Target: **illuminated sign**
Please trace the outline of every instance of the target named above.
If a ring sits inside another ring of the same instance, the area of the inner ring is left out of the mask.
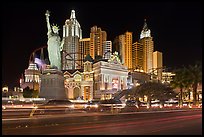
[[[112,79],[112,88],[114,89],[118,89],[118,79]]]

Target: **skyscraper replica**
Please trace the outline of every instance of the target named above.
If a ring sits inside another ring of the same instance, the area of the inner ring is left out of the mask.
[[[124,56],[125,58],[125,35],[119,35],[118,37],[117,35],[113,42],[113,46],[114,46],[116,51],[118,52],[119,56],[120,59],[122,64],[124,64],[125,60]]]
[[[90,54],[93,59],[95,59],[96,56],[100,56],[103,57],[103,42],[107,40],[107,36],[106,31],[102,31],[102,29],[100,27],[94,26],[91,28],[90,37]]]
[[[162,54],[162,53],[158,51],[154,51],[156,52],[153,52],[153,70],[154,72],[153,73],[157,76],[157,80],[160,80],[161,82],[162,78],[162,68],[163,70],[162,66],[163,68]]]
[[[110,58],[112,54],[112,42],[110,41],[104,41],[103,44],[103,54],[104,52],[103,57],[105,59],[110,59]]]
[[[154,44],[152,39],[154,38],[151,37],[151,33],[150,29],[148,29],[146,21],[146,18],[144,21],[144,25],[140,35],[140,39],[139,41],[143,46],[143,62],[144,60],[143,65],[144,72],[149,73],[152,71],[153,65],[153,56]]]
[[[80,69],[81,69],[83,64],[82,60],[83,58],[82,54],[79,49],[79,39],[82,39],[82,32],[81,27],[79,23],[76,18],[74,9],[73,11],[72,9],[70,19],[68,19],[65,21],[65,25],[63,27],[63,35],[64,43],[62,51],[62,70]]]
[[[121,63],[127,67],[128,69],[128,71],[132,71],[133,68],[132,63],[132,32],[128,32],[128,31],[124,33],[125,34],[120,35],[117,37],[116,38],[114,42],[116,49],[117,50],[119,51],[119,56],[121,60]]]
[[[80,44],[79,48],[80,46],[79,51],[80,52],[84,53],[83,54],[83,58],[84,58],[89,54],[90,56],[90,38],[83,38],[79,40],[79,46]]]
[[[143,62],[143,45],[141,43],[137,42],[136,42],[132,44],[132,58],[133,70],[137,69],[142,70],[143,70],[143,65],[144,67]]]

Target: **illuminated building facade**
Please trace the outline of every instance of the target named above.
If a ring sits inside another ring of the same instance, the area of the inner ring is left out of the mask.
[[[27,86],[31,89],[38,90],[39,92],[39,88],[40,78],[41,73],[37,67],[37,65],[35,63],[31,62],[30,63],[28,69],[26,69],[24,73],[25,79],[21,78],[23,79],[20,79],[20,87],[23,89],[27,87]]]
[[[125,47],[124,45],[125,49],[124,47],[125,52],[124,57],[124,65],[127,66],[129,72],[130,71],[133,69],[132,62],[132,32],[127,32],[129,31],[125,32],[124,37],[125,35]]]
[[[170,83],[173,79],[173,78],[175,75],[175,73],[169,72],[162,72],[162,83]]]
[[[143,66],[144,72],[149,73],[152,71],[153,65],[153,53],[154,47],[153,38],[151,36],[151,32],[149,28],[148,30],[147,24],[145,19],[144,21],[144,25],[140,35],[140,39],[139,41],[143,46],[143,54],[144,52],[143,57]]]
[[[105,59],[109,59],[111,57],[112,51],[112,42],[110,41],[104,41],[103,44],[103,54],[104,52],[103,57]]]
[[[128,32],[128,31],[121,35],[117,36],[114,42],[115,49],[119,52],[119,54],[115,53],[112,56],[112,42],[107,40],[107,33],[99,27],[95,26],[92,27],[90,33],[90,38],[82,38],[82,32],[81,27],[79,23],[76,18],[74,9],[73,11],[72,9],[70,19],[65,20],[65,24],[63,27],[63,35],[64,43],[62,51],[62,69],[63,73],[64,83],[66,98],[75,100],[80,99],[84,100],[101,99],[110,99],[117,91],[129,88],[128,85],[128,71],[132,75],[131,79],[129,83],[131,87],[131,85],[137,86],[137,83],[141,83],[149,80],[149,75],[146,73],[150,73],[154,68],[162,68],[162,53],[157,51],[153,53],[154,48],[154,44],[152,39],[150,30],[147,26],[146,19],[142,30],[139,42],[132,43],[132,32]],[[37,86],[39,89],[39,78],[40,72],[37,68],[35,64],[30,63],[29,67],[25,72],[25,81],[21,79],[21,87],[28,87],[36,89]],[[95,60],[97,55],[109,60],[108,62],[104,61],[99,61],[93,64],[92,67],[92,62],[88,61],[83,62],[83,60],[88,54]],[[160,79],[164,81],[165,74],[162,73],[158,74]],[[40,60],[34,60],[37,61],[41,63]],[[33,70],[29,69],[33,67]],[[42,84],[46,84],[46,80],[45,82]],[[82,68],[83,64],[85,66]]]
[[[85,58],[89,53],[90,55],[90,38],[82,38],[84,39],[80,39],[79,42],[79,52],[82,53],[83,53],[83,58]]]
[[[163,68],[161,67],[163,67],[162,54],[162,53],[158,51],[154,51],[156,52],[153,52],[153,70],[154,72],[153,73],[157,76],[157,80],[161,81],[162,79],[162,72]]]
[[[67,95],[67,98],[71,100],[92,100],[93,98],[93,73],[94,73],[92,69],[92,62],[87,61],[85,62],[84,63],[84,70],[69,71],[65,71],[64,74],[65,82],[64,80],[65,87],[65,91]]]
[[[79,45],[79,39],[83,38],[82,37],[82,32],[81,27],[79,23],[76,18],[74,9],[73,11],[72,9],[70,19],[68,19],[65,21],[65,25],[63,27],[63,35],[64,43],[62,53],[62,70],[79,69],[81,69],[82,65],[82,53],[80,52]]]
[[[115,49],[115,51],[117,51],[119,55],[119,57],[121,61],[122,64],[124,64],[125,60],[124,61],[125,53],[125,36],[123,35],[118,35],[120,36],[116,36],[113,42],[113,46]]]
[[[93,64],[94,78],[94,99],[100,99],[104,100],[105,99],[111,99],[113,95],[114,94],[119,90],[127,89],[127,82],[128,72],[127,67],[123,66],[120,61],[117,53],[115,52],[108,61],[109,62],[101,61],[97,62]]]
[[[132,59],[132,32],[128,32],[128,31],[124,33],[125,34],[120,35],[115,38],[113,44],[114,42],[114,46],[116,50],[119,54],[119,58],[121,59],[121,63],[127,67],[130,72],[133,68]]]
[[[136,69],[144,70],[143,69],[143,45],[141,43],[137,42],[136,42],[132,44],[132,61],[134,71]]]
[[[102,31],[102,29],[100,27],[94,26],[91,28],[90,37],[90,54],[93,59],[95,59],[96,56],[100,56],[103,57],[103,42],[107,40],[107,36],[106,31]]]

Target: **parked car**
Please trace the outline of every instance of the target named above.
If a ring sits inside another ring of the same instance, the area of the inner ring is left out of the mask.
[[[74,109],[77,110],[84,110],[85,108],[86,102],[74,102]]]
[[[139,108],[136,101],[134,100],[127,100],[126,102],[126,106],[120,111],[125,112],[134,112],[138,111],[138,107]]]
[[[111,99],[109,100],[101,100],[99,103],[98,107],[99,111],[111,111],[117,109],[115,110],[120,110],[126,106],[126,104],[121,102],[120,100]]]
[[[91,100],[93,101],[88,101],[85,105],[85,110],[90,111],[97,111],[99,106],[99,101],[97,101]]]
[[[126,102],[126,106],[136,106],[136,101],[134,100],[127,100]]]
[[[74,105],[71,101],[67,100],[49,100],[49,101],[43,104],[40,104],[36,106],[36,113],[44,114],[45,113],[57,113],[62,112],[60,113],[66,112],[64,113],[69,112],[70,112],[74,110]]]

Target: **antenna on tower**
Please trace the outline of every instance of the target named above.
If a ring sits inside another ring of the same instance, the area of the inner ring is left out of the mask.
[[[70,19],[73,19],[71,18],[75,19],[76,18],[75,14],[75,10],[73,10],[71,11],[71,15]]]

